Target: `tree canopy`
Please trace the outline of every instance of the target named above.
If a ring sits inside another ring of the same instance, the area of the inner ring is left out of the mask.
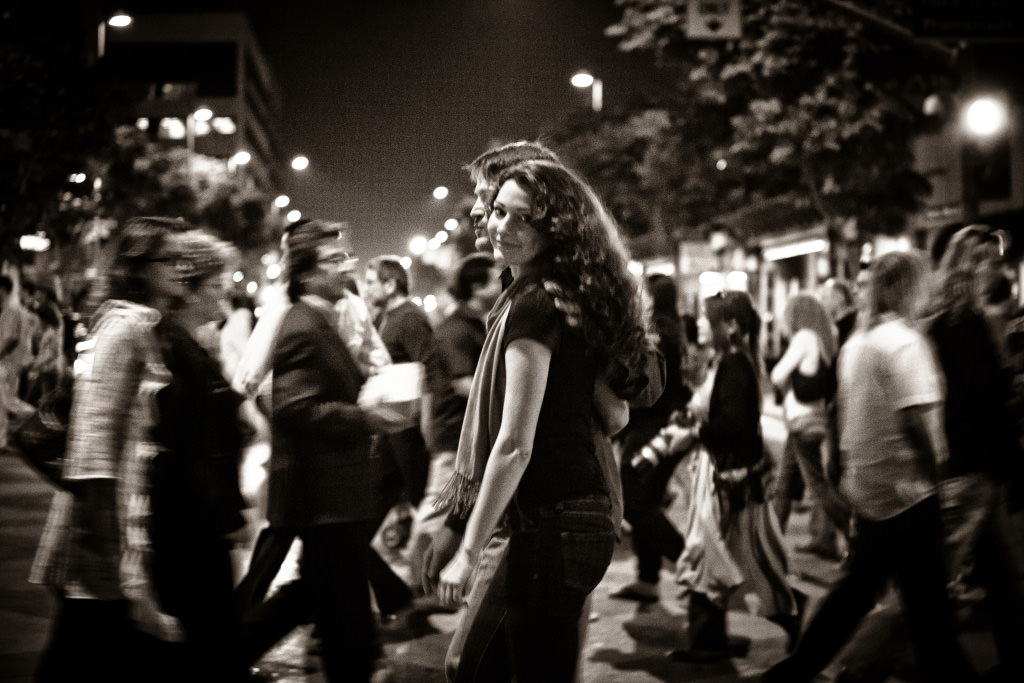
[[[724,41],[693,41],[686,38],[686,3],[682,0],[616,0],[623,17],[605,31],[623,51],[644,50],[655,52],[660,68],[670,73],[675,86],[632,112],[602,121],[599,130],[566,135],[562,142],[585,175],[601,177],[605,170],[628,168],[626,185],[607,195],[613,207],[619,194],[629,194],[649,206],[653,190],[656,211],[671,207],[668,220],[694,226],[748,206],[790,204],[795,212],[814,216],[831,227],[854,223],[865,233],[898,233],[931,189],[926,179],[914,170],[911,146],[914,136],[937,124],[922,111],[922,102],[929,94],[950,89],[956,78],[951,63],[937,51],[925,49],[903,26],[910,26],[909,2],[894,0],[859,0],[855,12],[827,0],[743,0],[741,39]],[[736,226],[748,234],[762,232],[761,225]]]

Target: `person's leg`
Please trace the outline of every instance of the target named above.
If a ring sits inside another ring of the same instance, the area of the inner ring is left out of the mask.
[[[849,521],[850,505],[845,499],[826,479],[823,466],[822,447],[824,440],[824,433],[798,431],[793,434],[795,459],[805,484],[811,492],[812,498],[823,510],[834,527],[843,530]],[[835,543],[834,532],[830,542]]]
[[[988,519],[980,534],[976,553],[979,573],[988,589],[994,617],[993,634],[999,656],[999,662],[1005,680],[1024,680],[1024,652],[1020,646],[1024,641],[1024,581],[1024,563],[1020,557],[1024,548],[1020,538],[1015,536],[1013,522],[1008,508],[1007,499],[1008,488],[1006,484],[998,484],[995,490]]]
[[[994,486],[980,472],[948,478],[940,482],[940,510],[947,575],[950,581],[949,590],[956,599],[966,592],[965,578],[970,571],[974,561],[974,554],[983,526],[987,523],[992,509],[995,492]]]
[[[509,543],[508,620],[513,668],[517,681],[528,683],[536,681],[573,683],[576,676],[580,641],[579,624],[586,598],[602,578],[611,560],[615,541],[608,512],[562,511],[557,518],[540,520],[538,528],[514,533]]]
[[[271,584],[278,573],[293,544],[296,534],[294,529],[268,527],[261,529],[255,544],[247,573],[235,589],[236,602],[241,613],[253,608],[264,599]]]
[[[240,666],[244,668],[251,666],[273,646],[298,626],[309,623],[312,619],[311,603],[314,599],[307,582],[301,577],[281,586],[268,600],[253,606],[241,614],[235,650],[235,655]],[[305,562],[305,553],[300,562],[300,571]]]
[[[806,628],[792,655],[770,669],[762,679],[767,683],[799,683],[809,681],[829,663],[847,641],[863,617],[873,608],[885,587],[888,579],[890,562],[888,537],[891,532],[886,522],[870,522],[859,518],[858,523],[859,533],[855,540],[856,546],[848,573],[835,584]]]
[[[976,676],[957,641],[957,626],[947,593],[941,534],[939,504],[936,496],[932,496],[892,520],[894,533],[889,539],[889,555],[895,567],[895,581],[904,605],[905,616],[918,669],[924,681],[970,681]]]
[[[366,570],[370,541],[373,531],[372,523],[355,522],[314,527],[302,531],[304,550],[302,569],[303,580],[308,581],[313,601],[314,616],[322,643],[322,656],[325,678],[329,681],[369,681],[378,651]]]
[[[796,461],[794,437],[789,433],[784,444],[780,458],[777,464],[772,503],[781,528],[784,532],[787,525],[792,505],[792,501],[800,499],[803,495],[803,482]]]
[[[506,584],[507,572],[508,533],[503,528],[493,535],[482,552],[470,581],[470,587],[463,612],[448,647],[445,660],[445,673],[449,683],[498,682],[511,680],[506,642],[505,627],[507,604]]]
[[[434,503],[453,473],[456,452],[450,450],[431,453],[430,468],[425,493],[415,513],[407,554],[411,577],[420,577],[422,573],[422,564],[423,556],[430,544],[433,534],[443,526],[447,511],[435,509]]]

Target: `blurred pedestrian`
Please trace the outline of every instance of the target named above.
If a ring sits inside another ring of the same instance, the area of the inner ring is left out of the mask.
[[[148,569],[153,556],[148,531],[150,508],[148,473],[158,449],[150,433],[157,420],[155,395],[171,378],[161,357],[154,329],[171,304],[184,294],[175,268],[176,256],[166,243],[169,234],[186,226],[180,221],[162,218],[132,218],[122,225],[114,241],[115,261],[94,296],[103,302],[90,320],[88,345],[79,358],[80,371],[75,379],[63,478],[71,490],[56,492],[31,572],[30,581],[53,586],[59,600],[50,643],[43,655],[36,675],[37,681],[64,681],[83,676],[113,681],[162,680],[167,671],[150,667],[151,661],[164,661],[165,651],[156,644],[183,639],[180,621],[162,610]]]
[[[313,620],[320,638],[325,677],[330,681],[369,680],[378,653],[367,574],[369,547],[380,505],[370,450],[371,436],[390,426],[374,412],[355,405],[364,377],[337,331],[334,304],[345,288],[339,273],[349,256],[339,243],[337,226],[312,220],[294,226],[288,239],[288,291],[291,304],[279,325],[273,345],[272,450],[267,520],[273,529],[293,530],[303,542],[298,577],[244,616],[239,650],[244,663],[250,664],[297,625]]]
[[[430,362],[430,355],[433,351],[433,330],[425,312],[409,298],[409,275],[397,256],[378,256],[369,261],[365,272],[366,294],[369,304],[377,311],[375,325],[393,363],[419,363],[426,367]],[[382,439],[380,451],[385,467],[395,468],[386,475],[395,482],[396,496],[393,505],[397,519],[394,546],[399,549],[406,547],[412,523],[412,511],[422,500],[425,490],[430,460],[421,428],[418,424]],[[424,401],[430,400],[429,392],[425,392]]]
[[[891,578],[901,595],[918,669],[923,681],[972,681],[976,677],[958,642],[955,620],[946,591],[937,487],[948,460],[948,449],[942,421],[944,399],[941,372],[927,338],[915,328],[927,297],[927,266],[919,253],[889,252],[872,264],[865,327],[855,332],[838,357],[840,442],[843,460],[841,488],[854,510],[856,531],[849,571],[833,586],[801,638],[793,654],[764,673],[763,681],[794,683],[812,680],[834,657],[881,596]]]
[[[986,588],[996,615],[994,635],[1005,680],[1024,679],[1024,658],[1019,648],[1024,639],[1024,600],[1019,579],[1024,573],[1011,531],[1009,486],[1014,474],[1020,472],[1019,436],[1011,412],[1011,377],[1004,364],[1000,341],[996,341],[992,324],[985,314],[985,285],[1001,271],[1005,236],[985,225],[971,225],[953,235],[939,263],[932,312],[926,331],[934,344],[945,379],[947,395],[944,407],[944,423],[949,452],[947,476],[940,484],[942,517],[951,592],[958,603],[965,602],[972,585]]]
[[[158,419],[152,430],[158,451],[152,461],[149,485],[152,512],[147,527],[153,549],[149,569],[161,610],[177,619],[183,629],[185,649],[172,660],[151,663],[153,667],[174,668],[193,679],[213,682],[242,680],[247,670],[232,657],[238,620],[234,601],[234,577],[230,553],[235,535],[245,524],[242,512],[246,505],[240,492],[239,471],[243,441],[240,411],[242,397],[229,388],[220,364],[199,341],[196,331],[222,318],[227,271],[234,249],[203,231],[193,230],[170,236],[168,246],[176,256],[176,275],[183,285],[181,296],[173,300],[155,329],[161,355],[170,375],[168,384],[157,392]]]
[[[837,531],[845,537],[850,517],[850,506],[825,475],[824,456],[831,430],[828,406],[835,396],[836,386],[835,364],[838,350],[833,324],[820,300],[811,292],[799,292],[791,297],[784,312],[783,323],[790,338],[787,350],[772,369],[771,380],[776,389],[784,394],[783,409],[789,438],[793,444],[796,463],[811,497],[811,504],[825,513],[830,523],[807,546],[797,549],[833,560],[841,559],[836,537]]]
[[[16,302],[12,297],[13,285],[12,279],[5,275],[0,275],[0,449],[7,448],[9,413],[17,396],[21,370],[21,356],[19,349],[23,342],[23,317]]]
[[[704,383],[696,389],[688,407],[694,422],[689,435],[702,445],[686,465],[692,490],[685,549],[677,565],[677,582],[684,586],[687,643],[672,653],[673,658],[683,660],[715,659],[730,656],[725,612],[732,603],[751,609],[782,626],[792,644],[797,635],[803,603],[787,582],[787,557],[773,508],[765,501],[764,479],[769,466],[761,436],[760,425],[764,372],[759,350],[760,319],[747,292],[729,291],[707,298],[704,303],[716,353]]]
[[[510,534],[507,563],[507,634],[513,673],[518,681],[573,681],[576,674],[579,648],[579,623],[587,597],[601,579],[611,559],[616,536],[607,479],[594,449],[592,406],[598,378],[615,358],[631,369],[642,366],[645,338],[637,286],[627,268],[627,258],[613,223],[587,185],[561,165],[547,161],[527,161],[502,173],[488,228],[515,278],[492,312],[484,350],[474,379],[453,477],[441,501],[456,510],[472,508],[460,550],[442,572],[438,591],[443,603],[459,605],[478,556],[507,511]],[[543,286],[545,278],[578,295],[580,326],[570,326]],[[503,391],[496,378],[505,377]]]
[[[648,602],[659,601],[658,584],[663,557],[674,563],[682,552],[686,540],[665,514],[664,502],[670,478],[685,452],[655,453],[656,463],[639,456],[642,448],[668,423],[672,414],[685,409],[693,390],[683,382],[684,347],[685,339],[677,309],[677,290],[672,277],[662,274],[652,274],[645,279],[645,293],[659,348],[666,361],[666,377],[665,388],[660,398],[650,407],[631,407],[627,426],[617,435],[622,453],[621,473],[624,502],[624,516],[631,526],[633,550],[637,565],[637,579],[613,592],[612,597]]]

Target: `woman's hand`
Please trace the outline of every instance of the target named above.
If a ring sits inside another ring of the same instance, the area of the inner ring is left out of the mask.
[[[475,558],[465,547],[460,547],[455,556],[440,573],[440,579],[437,590],[438,597],[442,605],[455,609],[461,605],[468,581],[475,564]]]

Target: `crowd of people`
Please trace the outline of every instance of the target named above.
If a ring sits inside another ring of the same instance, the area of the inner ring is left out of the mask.
[[[656,603],[667,560],[683,606],[676,660],[705,661],[738,655],[729,635],[728,611],[744,610],[775,622],[787,635],[787,657],[765,673],[764,681],[811,681],[862,628],[890,628],[886,652],[847,653],[848,674],[878,675],[902,641],[913,653],[921,681],[974,680],[978,675],[958,644],[957,608],[980,591],[991,598],[999,663],[990,680],[1024,680],[1019,644],[1024,641],[1020,512],[1024,502],[1021,444],[1024,333],[1003,263],[1005,236],[982,225],[956,232],[934,269],[917,251],[878,256],[856,285],[837,281],[792,294],[783,318],[787,349],[770,367],[763,355],[761,316],[747,292],[723,290],[682,315],[674,278],[657,274],[635,279],[614,220],[592,188],[551,150],[532,141],[491,148],[467,166],[476,199],[471,214],[478,253],[463,257],[450,275],[451,307],[436,327],[410,298],[409,274],[395,256],[372,257],[357,280],[357,260],[339,223],[306,219],[287,226],[280,242],[287,284],[258,310],[229,292],[240,255],[232,246],[175,218],[143,217],[124,221],[110,245],[114,259],[90,296],[101,303],[78,329],[49,289],[22,284],[20,307],[11,300],[12,281],[0,276],[0,419],[28,409],[74,370],[67,453],[29,580],[52,587],[59,607],[36,680],[59,681],[90,674],[109,680],[253,680],[253,663],[297,626],[309,624],[328,681],[369,681],[388,668],[380,634],[422,600],[460,615],[444,663],[448,681],[577,681],[593,591],[604,576],[627,522],[637,567],[636,580],[612,592],[617,599]],[[835,562],[843,571],[813,615],[805,615],[807,597],[791,587],[784,531],[792,503],[806,499],[816,519],[809,551]],[[423,377],[413,408],[365,399],[363,388],[400,367],[417,366]],[[780,403],[788,436],[778,460],[767,449],[760,429],[766,400]],[[263,488],[249,492],[240,477],[247,447],[260,438],[270,444]],[[300,552],[294,580],[274,584],[287,555]],[[679,525],[666,513],[672,480],[684,504]],[[401,552],[410,572],[397,572],[387,551]]]

